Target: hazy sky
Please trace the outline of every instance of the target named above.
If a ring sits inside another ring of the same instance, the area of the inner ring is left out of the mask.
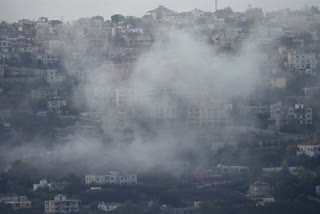
[[[15,21],[24,18],[33,19],[41,16],[45,16],[51,19],[60,19],[64,16],[64,20],[74,20],[80,17],[90,17],[96,15],[101,15],[110,20],[111,15],[118,13],[125,15],[143,16],[145,12],[158,6],[159,5],[163,5],[176,11],[188,11],[194,8],[199,8],[208,11],[214,9],[214,0],[0,0],[0,20]],[[230,5],[235,11],[244,11],[248,6],[250,4],[255,7],[263,7],[267,11],[285,8],[299,9],[307,5],[316,5],[320,6],[320,0],[219,0],[219,7],[222,8]]]

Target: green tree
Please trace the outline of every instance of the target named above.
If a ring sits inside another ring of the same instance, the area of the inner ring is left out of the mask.
[[[116,15],[111,16],[111,19],[113,23],[117,23],[117,25],[120,21],[121,22],[125,21],[125,17],[124,16],[119,14],[114,14]]]
[[[20,59],[21,63],[20,61],[21,66],[29,66],[31,65],[33,61],[32,62],[32,57],[30,52],[25,52],[21,54],[20,57]]]
[[[69,183],[66,187],[64,191],[66,191],[64,192],[71,195],[75,195],[81,193],[86,188],[80,177],[74,174],[69,174],[64,180]]]

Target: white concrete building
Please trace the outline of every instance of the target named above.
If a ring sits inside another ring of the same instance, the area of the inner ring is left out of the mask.
[[[266,183],[262,182],[256,182],[252,184],[250,184],[249,192],[249,196],[252,197],[260,197],[270,195],[272,194],[272,188],[271,184]]]
[[[316,195],[320,197],[320,186],[316,186]]]
[[[137,184],[137,175],[131,174],[122,174],[118,172],[114,171],[110,171],[108,174],[104,175],[86,175],[85,178],[85,183],[86,185],[95,184],[101,184],[99,185],[108,184],[113,184],[128,185]]]
[[[313,139],[315,140],[311,140],[299,145],[298,146],[297,156],[301,155],[305,155],[311,157],[319,157],[320,155],[320,140],[318,139]]]
[[[60,194],[59,194],[52,200],[45,201],[45,212],[46,214],[63,213],[71,213],[78,212],[81,202],[80,200],[67,200],[65,196]]]
[[[58,72],[58,71],[53,69],[49,69],[48,71],[47,69],[47,74],[46,78],[47,82],[51,85],[56,85],[61,83],[66,79],[66,75],[63,74]]]
[[[227,34],[235,34],[235,35],[239,34],[243,32],[243,29],[241,28],[227,28],[226,31]]]
[[[50,191],[59,190],[63,190],[68,183],[66,182],[55,182],[47,183],[49,182],[45,179],[41,179],[39,184],[33,184],[33,190],[36,191],[37,191],[38,188],[47,188],[45,187],[49,188]]]
[[[173,25],[177,25],[192,24],[194,23],[194,18],[192,13],[180,13],[178,14],[173,14],[161,17],[163,18],[161,19],[165,22],[169,23]]]
[[[65,100],[56,99],[54,100],[49,100],[48,103],[48,110],[50,111],[54,111],[58,112],[62,110],[60,109],[65,106],[67,106],[67,101]]]
[[[98,205],[98,209],[106,212],[112,212],[119,208],[120,204],[116,203],[108,203],[100,202]]]
[[[39,184],[33,184],[33,189],[35,192],[38,188],[42,188],[49,187],[48,183],[46,179],[41,179]]]
[[[240,174],[244,174],[249,173],[249,167],[247,166],[225,166],[221,164],[216,167],[221,170],[221,175],[226,174],[233,175]]]
[[[56,54],[48,53],[44,53],[46,54],[39,54],[36,58],[36,59],[41,61],[44,64],[48,65],[57,64],[60,60],[60,56]]]
[[[272,173],[276,173],[282,171],[283,169],[283,167],[270,167],[266,168],[262,168],[263,173],[267,175],[271,175]],[[288,167],[289,172],[294,175],[298,174],[297,173],[297,167]]]

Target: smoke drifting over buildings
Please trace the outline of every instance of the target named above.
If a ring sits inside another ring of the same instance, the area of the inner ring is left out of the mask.
[[[238,52],[232,56],[225,54],[218,54],[215,49],[209,46],[206,40],[199,39],[194,33],[165,27],[155,32],[153,47],[146,51],[138,58],[136,63],[115,63],[100,59],[95,63],[91,62],[87,64],[80,61],[76,66],[70,64],[72,56],[66,54],[66,68],[70,68],[70,76],[74,78],[81,78],[81,83],[76,86],[73,99],[79,106],[81,102],[89,103],[90,109],[96,110],[102,125],[102,131],[107,135],[112,137],[112,143],[107,143],[97,137],[76,137],[63,144],[52,145],[48,148],[45,142],[32,143],[20,146],[16,148],[6,147],[4,157],[9,160],[13,160],[17,157],[24,157],[33,164],[45,168],[49,167],[59,168],[61,163],[65,166],[59,170],[66,171],[70,170],[94,172],[114,168],[128,170],[143,170],[159,166],[166,168],[172,167],[172,163],[183,163],[188,161],[184,152],[194,152],[201,164],[206,162],[205,158],[201,157],[203,153],[203,143],[207,143],[211,146],[218,146],[214,140],[210,142],[201,142],[201,136],[205,131],[194,130],[191,126],[200,127],[208,125],[208,132],[214,132],[227,124],[232,124],[234,120],[231,115],[233,97],[249,97],[259,79],[259,69],[261,65],[258,48],[245,42]],[[196,117],[191,117],[192,106],[203,114],[209,114]],[[132,66],[130,71],[125,73],[116,66],[122,65]],[[90,41],[81,41],[86,45]],[[212,135],[224,135],[221,133],[216,133]],[[65,52],[69,54],[71,50]]]
[[[318,213],[314,190],[319,194],[319,167],[320,87],[319,83],[320,43],[320,10],[315,4],[300,9],[299,0],[290,1],[294,9],[283,9],[270,12],[267,8],[262,9],[253,4],[246,6],[245,12],[236,12],[232,7],[225,7],[226,1],[202,1],[211,5],[204,10],[195,8],[190,11],[180,12],[194,1],[155,1],[168,3],[169,7],[160,5],[153,9],[145,11],[143,16],[128,16],[121,9],[106,19],[105,14],[85,17],[90,11],[105,1],[88,1],[77,1],[79,7],[69,13],[70,17],[77,17],[84,4],[95,4],[82,17],[72,21],[41,17],[36,20],[22,19],[13,23],[4,21],[0,23],[0,213],[7,213],[19,209],[28,213],[53,213],[62,210],[67,212],[96,213],[112,211],[116,213],[162,214],[175,213],[248,213],[267,213],[271,210],[302,210],[306,213]],[[127,0],[110,1],[110,9],[121,2],[129,4]],[[273,1],[254,1],[266,5]],[[75,1],[71,0],[62,3],[75,5]],[[141,0],[130,4],[143,4]],[[30,5],[41,1],[31,0]],[[61,4],[58,0],[49,4]],[[57,15],[55,6],[51,11]],[[59,194],[52,200],[53,193]],[[10,4],[6,1],[2,5]]]

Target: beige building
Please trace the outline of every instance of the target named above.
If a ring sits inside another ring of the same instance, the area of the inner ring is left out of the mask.
[[[13,210],[20,209],[31,208],[31,200],[30,202],[26,196],[19,196],[19,197],[18,201],[5,201],[5,204],[7,204],[11,206]]]
[[[282,77],[284,78],[275,78],[271,79],[271,87],[273,88],[277,88],[281,89],[286,88],[286,78]]]
[[[60,194],[56,196],[55,196],[54,200],[51,200],[45,201],[45,212],[46,214],[63,213],[71,213],[78,212],[81,203],[80,200],[67,200],[65,196],[61,194]]]

